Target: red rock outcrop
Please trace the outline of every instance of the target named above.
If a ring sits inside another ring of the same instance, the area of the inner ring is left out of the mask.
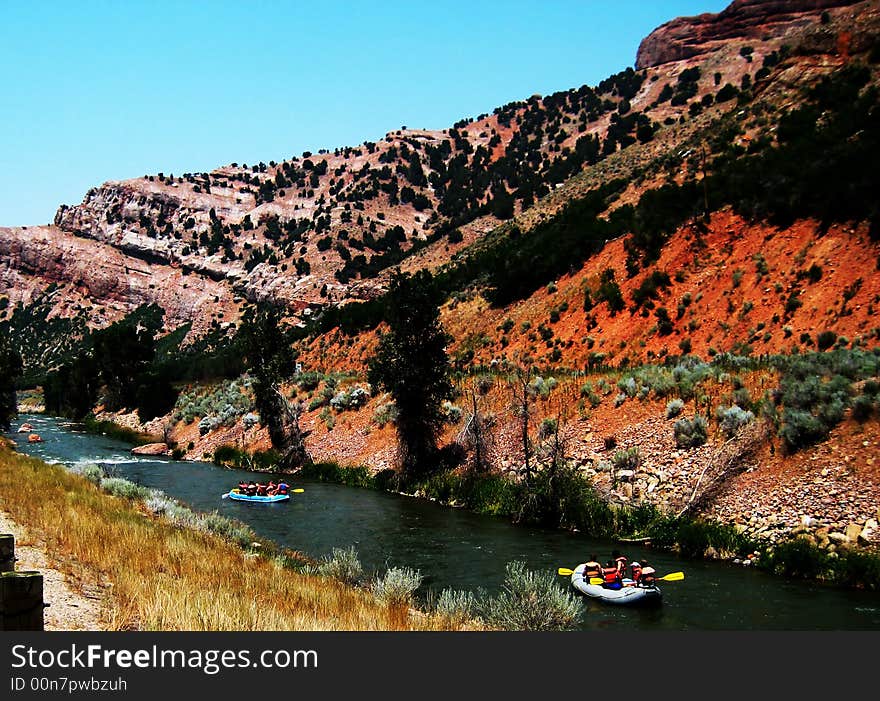
[[[712,52],[731,40],[749,38],[758,40],[779,36],[797,27],[816,22],[820,13],[827,9],[858,4],[852,0],[735,0],[726,9],[717,14],[707,13],[691,17],[680,17],[664,24],[647,36],[640,44],[636,60],[636,69],[643,69]]]

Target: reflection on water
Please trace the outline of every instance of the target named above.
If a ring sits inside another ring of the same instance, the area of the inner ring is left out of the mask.
[[[379,571],[391,566],[407,566],[420,570],[425,577],[422,595],[448,587],[496,592],[503,583],[505,563],[523,559],[529,568],[555,572],[560,567],[572,568],[594,554],[606,559],[616,544],[569,533],[514,526],[500,518],[484,517],[403,496],[294,479],[292,487],[304,487],[305,493],[292,495],[289,502],[261,504],[231,501],[220,497],[241,479],[254,477],[252,472],[225,469],[204,463],[188,463],[146,456],[133,456],[125,443],[81,432],[75,424],[49,417],[22,416],[45,441],[30,445],[25,434],[9,434],[24,452],[54,463],[77,464],[98,463],[114,474],[163,491],[199,510],[212,510],[248,523],[259,535],[318,558],[335,547],[355,546],[366,569]],[[802,582],[787,582],[758,571],[723,563],[686,560],[637,545],[624,551],[632,559],[649,559],[660,573],[685,571],[685,581],[663,583],[664,606],[653,610],[614,608],[585,598],[584,629],[591,630],[860,630],[880,630],[880,593],[841,590]],[[561,585],[568,586],[568,578],[558,577]]]

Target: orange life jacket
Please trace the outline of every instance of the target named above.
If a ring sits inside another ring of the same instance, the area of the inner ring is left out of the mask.
[[[598,562],[590,561],[585,564],[584,573],[584,577],[598,577],[602,576],[602,566]]]

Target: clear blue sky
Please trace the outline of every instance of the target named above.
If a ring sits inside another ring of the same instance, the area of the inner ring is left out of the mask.
[[[50,223],[59,204],[77,204],[92,185],[149,174],[208,171],[223,164],[281,160],[308,150],[358,144],[404,125],[415,128],[446,128],[462,117],[477,116],[507,102],[597,82],[633,64],[639,41],[656,26],[676,16],[721,11],[729,0],[615,0],[468,2],[318,2],[118,0],[40,1],[0,0],[0,226]]]

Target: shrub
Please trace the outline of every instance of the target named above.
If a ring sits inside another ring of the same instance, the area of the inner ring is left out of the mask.
[[[539,436],[541,439],[545,439],[553,435],[557,431],[558,423],[557,419],[547,417],[543,419],[539,428]]]
[[[395,567],[388,570],[382,578],[375,581],[373,585],[373,593],[378,602],[391,606],[410,605],[414,593],[422,583],[423,577],[418,570],[406,567]]]
[[[83,465],[73,465],[70,469],[71,473],[78,474],[94,484],[99,485],[104,476],[104,471],[100,466],[93,464],[87,464]]]
[[[196,528],[204,532],[213,534],[244,547],[255,541],[256,535],[252,529],[240,522],[222,516],[214,511],[199,516],[196,523]]]
[[[722,430],[729,439],[743,426],[754,420],[754,414],[750,411],[745,410],[735,405],[730,407],[719,407],[716,413],[718,419]]]
[[[297,378],[296,383],[300,390],[305,391],[312,391],[317,388],[322,378],[321,374],[317,372],[307,372],[302,374]]]
[[[669,401],[666,406],[665,415],[667,419],[676,417],[676,416],[680,415],[684,407],[684,401],[676,398]]]
[[[833,331],[827,330],[819,334],[816,341],[818,350],[823,351],[827,350],[835,344],[837,337]]]
[[[616,452],[612,459],[612,463],[615,470],[636,470],[641,462],[641,457],[637,445],[630,448]]]
[[[362,582],[364,574],[357,552],[353,545],[348,548],[333,548],[329,556],[325,555],[315,569],[317,574],[333,578],[347,585],[356,586]]]
[[[151,494],[151,490],[147,488],[122,478],[114,477],[105,477],[100,480],[100,487],[112,495],[128,499],[137,500],[144,500]]]
[[[571,630],[577,628],[582,615],[582,605],[572,592],[563,589],[556,584],[554,572],[526,570],[524,562],[507,563],[506,576],[502,591],[497,595],[480,603],[479,611],[483,619],[492,627],[503,630],[550,631]]]
[[[445,399],[441,406],[441,408],[445,416],[446,421],[451,424],[455,424],[459,423],[462,417],[462,409],[458,406]]]
[[[707,439],[707,421],[702,415],[695,415],[693,419],[682,418],[676,421],[674,425],[674,436],[677,447],[682,448],[688,448],[697,447],[704,444]]]
[[[380,404],[376,409],[373,416],[373,420],[380,428],[383,427],[388,423],[392,423],[397,420],[398,412],[396,406],[393,402]]]
[[[872,415],[874,408],[874,403],[868,395],[863,394],[859,396],[854,400],[852,408],[852,418],[860,423],[865,421]]]
[[[848,550],[843,552],[833,566],[833,580],[839,584],[847,586],[876,590],[880,585],[880,554]]]
[[[798,577],[812,579],[817,579],[825,576],[829,569],[830,561],[827,552],[815,545],[805,538],[799,537],[776,545],[768,555],[766,566],[774,573],[789,577]]]
[[[446,587],[440,594],[433,608],[435,613],[445,619],[452,626],[457,628],[473,618],[477,607],[477,600],[473,592],[454,590]]]

